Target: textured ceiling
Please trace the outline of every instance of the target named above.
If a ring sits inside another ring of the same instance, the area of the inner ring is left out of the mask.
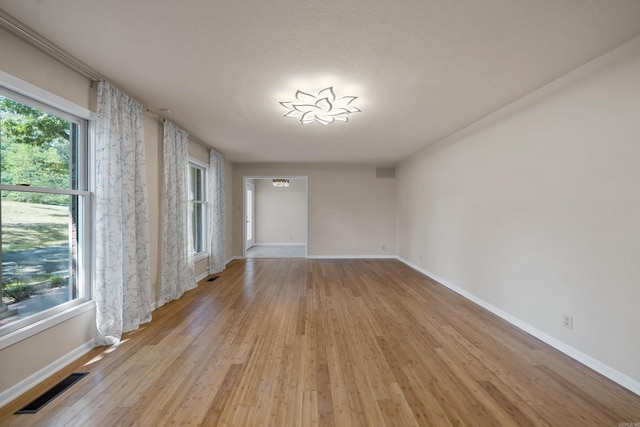
[[[391,165],[640,34],[640,0],[401,0],[303,1],[121,0],[99,1],[75,0],[0,0],[0,8],[88,65],[153,110],[171,109],[165,116],[224,153],[233,162],[365,162]],[[332,85],[337,96],[358,96],[353,103],[363,111],[351,114],[349,123],[301,125],[296,119],[283,117],[287,111],[278,102],[295,100],[296,90],[315,92]]]

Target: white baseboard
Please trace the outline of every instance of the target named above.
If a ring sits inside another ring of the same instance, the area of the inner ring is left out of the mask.
[[[306,258],[311,259],[397,259],[396,255],[310,255]]]
[[[196,277],[196,283],[200,282],[202,280],[211,275],[207,272],[200,275],[201,276]]]
[[[640,382],[629,376],[574,348],[552,336],[536,328],[500,309],[477,297],[463,289],[450,283],[434,274],[413,263],[398,256],[397,259],[407,265],[462,296],[484,308],[520,329],[560,351],[568,356],[592,369],[634,393],[640,396]]]
[[[225,260],[225,267],[231,262],[235,260],[238,260],[245,259],[244,256],[233,256]]]
[[[306,246],[305,243],[256,243],[252,246]]]
[[[92,339],[41,369],[13,386],[6,390],[0,393],[0,408],[14,400],[52,375],[70,364],[96,347],[93,339]]]

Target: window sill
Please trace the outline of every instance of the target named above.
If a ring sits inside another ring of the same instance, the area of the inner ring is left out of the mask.
[[[200,253],[194,255],[194,262],[197,262],[206,259],[208,259],[209,255],[208,253]]]
[[[9,333],[7,335],[0,337],[0,350],[1,350],[33,336],[41,332],[57,325],[95,308],[95,302],[91,300],[79,304],[41,320]]]

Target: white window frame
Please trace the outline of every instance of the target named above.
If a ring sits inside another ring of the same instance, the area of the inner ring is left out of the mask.
[[[78,281],[77,289],[79,297],[73,300],[32,315],[0,328],[0,350],[8,347],[54,326],[95,308],[95,304],[92,298],[93,258],[94,253],[92,232],[93,228],[93,167],[93,153],[91,149],[94,133],[93,126],[94,114],[89,110],[0,70],[0,94],[30,106],[55,115],[80,125],[80,144],[78,156],[79,181],[77,190],[28,187],[0,184],[1,190],[43,191],[60,194],[78,195],[79,206],[79,219],[82,229],[78,229],[77,277]]]
[[[189,198],[189,218],[192,218],[193,207],[197,203],[202,205],[203,209],[203,220],[201,226],[201,230],[204,250],[200,252],[194,252],[194,262],[209,258],[209,240],[207,223],[209,204],[207,197],[208,182],[207,181],[209,165],[190,156],[188,157],[187,172],[190,179],[190,171],[191,167],[201,170],[202,174],[202,200],[198,201]],[[189,194],[191,194],[191,181],[189,178]]]

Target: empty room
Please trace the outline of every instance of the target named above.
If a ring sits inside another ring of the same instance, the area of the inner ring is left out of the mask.
[[[0,426],[165,426],[640,426],[640,190],[640,3],[636,0],[456,0],[227,2],[147,0],[79,1],[0,0]]]

